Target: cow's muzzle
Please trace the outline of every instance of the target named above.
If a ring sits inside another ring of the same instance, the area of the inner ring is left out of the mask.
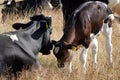
[[[64,64],[58,64],[58,68],[64,68]]]

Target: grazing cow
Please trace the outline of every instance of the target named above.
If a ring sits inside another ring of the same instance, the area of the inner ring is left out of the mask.
[[[32,65],[35,68],[39,68],[39,62],[37,58],[38,53],[41,52],[46,55],[46,54],[50,54],[50,50],[52,49],[52,44],[50,40],[50,36],[52,28],[51,25],[51,17],[46,17],[43,15],[37,15],[30,18],[33,22],[29,25],[28,25],[26,29],[15,31],[8,32],[6,33],[0,34],[0,44],[2,47],[0,49],[0,74],[4,73],[4,67],[10,67],[10,70],[12,70],[12,73],[16,74],[17,71],[21,71],[23,67],[29,66],[28,67],[28,69],[31,69]]]
[[[73,57],[73,53],[69,52],[72,50],[77,50],[80,45],[84,46],[83,47],[83,50],[82,50],[80,59],[82,64],[83,70],[85,70],[85,67],[87,59],[87,54],[89,46],[91,46],[92,50],[93,63],[97,64],[97,58],[98,46],[98,42],[96,38],[97,35],[102,31],[105,37],[106,46],[106,50],[107,50],[109,57],[109,61],[111,65],[112,63],[112,46],[111,42],[112,28],[112,21],[114,18],[114,17],[110,8],[104,3],[97,1],[89,1],[83,4],[75,10],[71,17],[68,20],[68,21],[65,26],[65,30],[63,35],[61,39],[58,41],[53,41],[54,47],[55,45],[53,52],[57,59],[58,65],[59,68],[63,68],[65,65],[66,64],[68,71],[71,72],[71,62]]]

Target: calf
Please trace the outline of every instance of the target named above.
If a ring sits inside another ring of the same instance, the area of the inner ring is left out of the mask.
[[[65,30],[63,35],[61,39],[58,41],[53,41],[54,46],[54,51],[53,51],[55,56],[56,56],[58,64],[59,69],[60,68],[64,67],[65,63],[67,63],[66,67],[67,65],[68,72],[71,72],[71,62],[73,58],[73,53],[69,52],[72,50],[77,50],[80,45],[84,46],[83,47],[83,50],[82,50],[80,59],[82,64],[83,70],[85,70],[85,67],[87,59],[87,54],[89,46],[91,45],[93,58],[93,63],[97,64],[97,58],[98,46],[98,42],[96,38],[97,35],[102,31],[105,36],[106,48],[107,51],[109,56],[109,61],[111,65],[112,63],[112,46],[111,41],[112,29],[111,24],[112,26],[112,21],[114,18],[114,17],[111,10],[107,6],[106,4],[98,1],[90,1],[83,4],[75,10],[75,11],[72,15],[68,20],[68,21],[65,26]]]
[[[29,25],[26,29],[15,31],[5,33],[1,34],[0,35],[0,46],[3,46],[0,49],[0,74],[4,73],[4,67],[10,67],[10,70],[12,70],[12,73],[16,74],[16,72],[21,71],[22,71],[23,66],[24,67],[29,66],[28,69],[31,69],[31,66],[34,66],[34,68],[39,68],[39,62],[37,58],[38,53],[41,52],[43,53],[41,54],[50,54],[50,50],[52,49],[52,45],[50,40],[51,28],[51,17],[46,17],[43,15],[37,15],[37,17],[38,19],[35,18],[36,16],[31,17],[33,21],[34,22],[30,24],[32,25]],[[40,18],[43,17],[43,19]]]

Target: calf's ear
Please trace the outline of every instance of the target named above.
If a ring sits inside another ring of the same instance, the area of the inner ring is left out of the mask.
[[[57,41],[53,40],[52,39],[52,44],[55,45],[56,45]]]

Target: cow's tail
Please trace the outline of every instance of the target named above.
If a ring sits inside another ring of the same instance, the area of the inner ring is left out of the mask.
[[[118,16],[114,15],[114,16],[118,23],[120,23],[120,16]]]

